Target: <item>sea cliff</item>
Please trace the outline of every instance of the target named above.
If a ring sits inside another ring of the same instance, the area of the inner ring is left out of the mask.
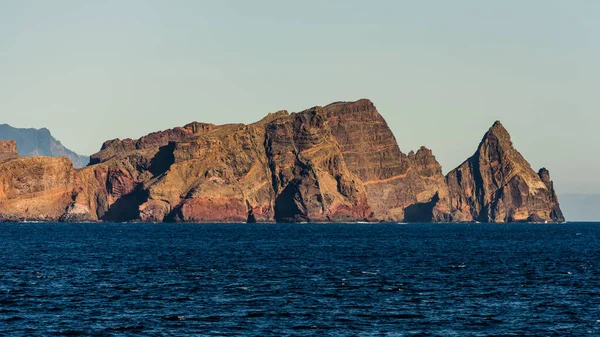
[[[150,134],[139,139],[112,140],[105,142],[86,167],[77,170],[67,158],[19,157],[12,142],[0,142],[0,221],[124,221],[169,222],[458,222],[470,221],[491,222],[560,222],[564,221],[548,170],[542,169],[536,172],[514,147],[505,128],[498,121],[489,129],[472,157],[445,176],[432,151],[424,147],[415,152],[402,153],[387,123],[371,101],[364,99],[354,102],[340,102],[295,113],[285,111],[273,112],[257,123],[217,125],[196,122],[180,127]]]

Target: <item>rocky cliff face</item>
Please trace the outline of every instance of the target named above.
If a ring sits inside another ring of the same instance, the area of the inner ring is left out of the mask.
[[[35,157],[21,158],[17,151],[16,141],[0,141],[0,221],[21,221],[25,220],[52,221],[59,219],[67,206],[72,201],[71,194],[74,174],[74,170],[70,161],[65,158]]]
[[[445,177],[431,150],[424,148],[405,154],[401,152],[389,127],[370,100],[360,100],[356,102],[340,102],[291,114],[282,110],[250,125],[238,124],[220,125],[192,123],[182,127],[150,134],[137,140],[114,140],[105,142],[100,151],[92,156],[90,165],[82,169],[74,169],[67,160],[51,158],[11,158],[0,163],[0,220],[123,221],[248,222],[305,222],[382,221],[433,222],[446,221],[562,221],[562,215],[547,171],[534,172],[513,147],[507,133],[499,124],[490,129],[475,155]]]
[[[295,114],[279,112],[251,125],[234,124],[219,126],[195,123],[182,128],[156,133],[136,141],[113,141],[105,143],[101,152],[91,157],[94,164],[85,170],[119,172],[117,179],[108,173],[106,187],[122,186],[116,190],[99,185],[101,195],[105,195],[110,206],[108,213],[96,212],[100,219],[113,220],[220,222],[268,221],[352,221],[367,219],[372,216],[363,184],[346,167],[340,150],[328,127],[325,113],[322,108],[316,108]],[[119,204],[120,211],[109,212]]]
[[[518,151],[514,148],[509,134],[500,122],[496,122],[485,135],[474,155],[457,168],[448,174],[447,179],[450,195],[450,212],[448,220],[453,221],[473,221],[488,222],[551,221],[560,222],[564,220],[548,171],[543,169],[536,173]]]
[[[16,146],[16,142],[14,141],[1,141],[0,139],[0,162],[12,159],[15,159],[19,157]]]
[[[340,147],[345,161],[350,169],[364,183],[368,196],[368,202],[374,213],[375,218],[382,221],[433,221],[439,218],[438,212],[441,206],[434,210],[438,198],[446,198],[448,193],[441,167],[430,150],[423,147],[415,153],[405,154],[401,152],[395,138],[386,122],[369,99],[355,102],[334,103],[325,107],[333,135]]]

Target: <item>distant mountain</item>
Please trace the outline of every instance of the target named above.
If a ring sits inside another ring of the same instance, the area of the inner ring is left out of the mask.
[[[0,140],[15,140],[18,152],[22,157],[35,156],[66,157],[73,163],[74,167],[79,168],[86,166],[89,163],[90,157],[79,155],[63,146],[60,141],[56,140],[51,134],[49,130],[45,128],[40,129],[26,128],[16,128],[6,124],[0,124]]]

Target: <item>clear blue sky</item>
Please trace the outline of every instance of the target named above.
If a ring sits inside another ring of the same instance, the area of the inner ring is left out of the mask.
[[[19,127],[47,127],[68,147],[85,155],[97,151],[104,139],[136,137],[193,121],[220,123],[257,121],[268,112],[284,109],[294,111],[339,100],[372,99],[391,126],[404,153],[426,144],[448,171],[472,154],[484,132],[499,118],[510,131],[516,146],[535,167],[548,166],[560,192],[600,193],[599,107],[600,69],[600,1],[458,1],[282,1],[137,1],[133,0],[103,1],[52,1],[0,0],[0,122]]]

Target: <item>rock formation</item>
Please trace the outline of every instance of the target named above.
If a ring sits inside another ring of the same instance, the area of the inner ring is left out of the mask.
[[[340,102],[291,114],[285,111],[270,114],[261,121],[249,125],[239,124],[217,125],[196,122],[174,129],[153,133],[136,140],[113,140],[105,142],[99,152],[93,155],[89,166],[76,170],[66,158],[19,158],[13,155],[0,163],[0,220],[80,221],[211,222],[328,222],[381,221],[433,222],[450,221],[559,221],[563,220],[548,172],[542,169],[537,175],[512,146],[507,132],[497,123],[486,135],[475,155],[445,177],[431,150],[423,147],[406,155],[401,152],[389,127],[371,101],[364,99],[354,102]],[[0,144],[0,160],[11,146]]]
[[[441,167],[430,150],[423,147],[415,153],[411,152],[407,155],[401,152],[391,130],[371,101],[364,99],[356,102],[346,103],[333,103],[324,108],[334,136],[341,149],[345,161],[350,169],[363,183],[367,191],[369,204],[374,212],[375,218],[382,221],[430,221],[438,219],[437,210],[433,209],[438,198],[447,198],[448,193]],[[416,208],[424,211],[415,212]]]
[[[16,146],[16,142],[14,141],[4,141],[0,140],[0,162],[5,161],[11,159],[15,159],[19,157]]]
[[[19,154],[24,157],[36,156],[65,157],[72,161],[75,167],[80,168],[86,166],[89,162],[89,156],[81,156],[63,146],[60,141],[56,140],[51,134],[49,130],[45,128],[40,129],[26,128],[16,128],[6,124],[0,124],[0,140],[12,140],[16,141]]]
[[[21,221],[25,220],[48,221],[56,221],[64,214],[67,207],[72,201],[75,169],[67,158],[34,157],[20,157],[12,156],[14,158],[0,161],[0,221]]]
[[[537,174],[518,151],[514,148],[509,134],[500,122],[496,122],[485,135],[475,154],[446,176],[450,193],[450,213],[447,220],[456,221],[502,222],[547,221],[562,222],[564,219],[548,171],[542,168]]]

